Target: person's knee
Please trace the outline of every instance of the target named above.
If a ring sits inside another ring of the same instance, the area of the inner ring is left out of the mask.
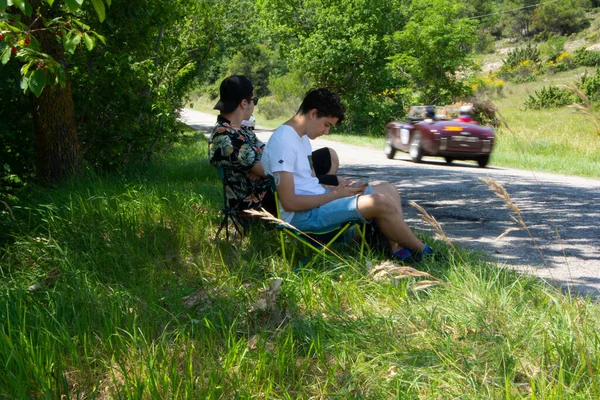
[[[360,196],[359,199],[358,206],[362,215],[368,218],[375,218],[387,216],[397,212],[396,206],[388,196],[382,193],[373,193],[375,194]]]

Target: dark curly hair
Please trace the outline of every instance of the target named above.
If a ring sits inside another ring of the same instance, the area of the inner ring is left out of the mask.
[[[338,118],[337,124],[339,125],[344,119],[345,115],[345,108],[340,99],[339,95],[330,89],[328,88],[311,89],[306,95],[298,110],[298,114],[305,114],[316,108],[318,117],[333,117]]]

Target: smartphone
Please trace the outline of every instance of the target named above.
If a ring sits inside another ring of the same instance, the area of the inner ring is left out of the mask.
[[[364,187],[368,185],[369,181],[368,179],[362,179],[361,180],[353,181],[347,186],[355,188],[360,188]]]

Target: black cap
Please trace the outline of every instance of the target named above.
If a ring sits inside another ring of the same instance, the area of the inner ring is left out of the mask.
[[[213,108],[228,113],[236,109],[243,99],[247,99],[251,97],[253,93],[253,86],[250,80],[244,76],[240,75],[232,75],[232,76],[225,78],[220,85],[220,98],[218,102]]]

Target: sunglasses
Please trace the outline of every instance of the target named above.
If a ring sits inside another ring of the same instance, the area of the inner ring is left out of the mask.
[[[258,104],[258,102],[259,98],[256,96],[252,97],[249,100],[253,102],[255,106],[256,105]]]

